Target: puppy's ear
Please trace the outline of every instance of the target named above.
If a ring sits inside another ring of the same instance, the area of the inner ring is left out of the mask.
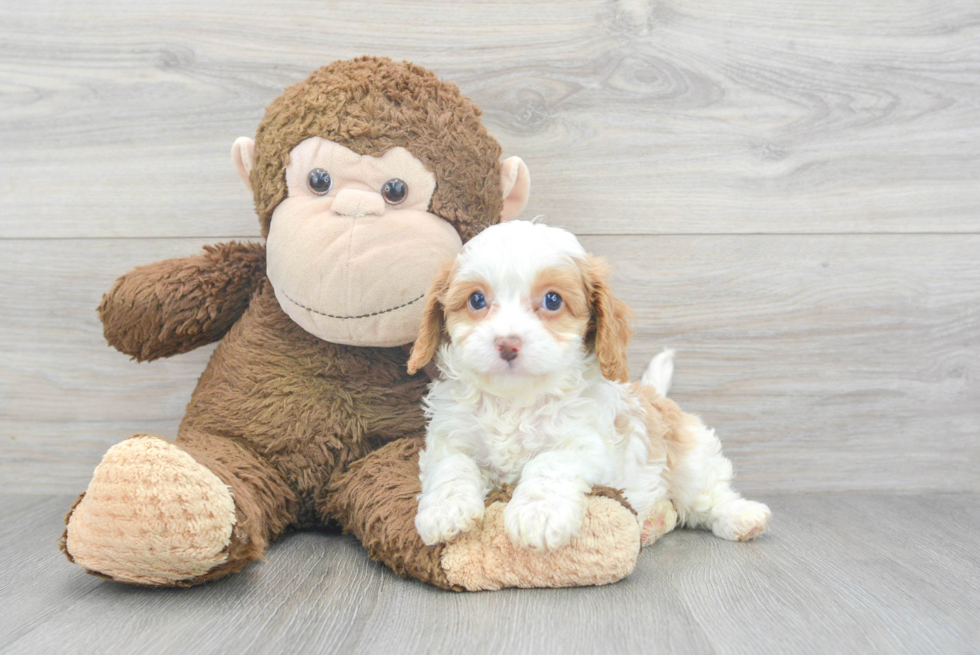
[[[629,381],[628,358],[627,352],[632,335],[630,324],[633,314],[629,307],[614,295],[608,281],[609,267],[602,261],[589,255],[583,268],[583,277],[590,300],[592,315],[585,341],[593,348],[603,374],[607,379],[624,383]]]
[[[445,263],[437,274],[435,279],[429,291],[420,332],[413,346],[407,366],[409,374],[414,374],[432,360],[442,340],[444,328],[445,312],[443,302],[450,283],[454,262],[452,260]]]

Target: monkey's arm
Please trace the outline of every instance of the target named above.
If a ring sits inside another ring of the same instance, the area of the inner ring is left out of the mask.
[[[104,334],[110,345],[142,362],[186,352],[221,338],[247,308],[251,292],[263,278],[265,270],[265,248],[263,244],[231,242],[214,246],[205,246],[204,253],[191,257],[168,260],[140,267],[119,278],[97,308],[104,327]]]

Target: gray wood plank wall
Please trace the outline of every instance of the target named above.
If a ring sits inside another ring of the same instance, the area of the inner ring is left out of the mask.
[[[745,489],[761,493],[835,491],[980,491],[980,69],[980,7],[972,0],[618,2],[570,0],[559,2],[180,2],[0,3],[0,492],[80,492],[105,448],[134,432],[151,431],[171,438],[210,349],[142,366],[105,347],[94,308],[115,277],[139,264],[193,253],[208,242],[258,236],[252,205],[230,166],[228,151],[236,136],[253,134],[266,104],[286,86],[334,59],[373,53],[416,61],[455,82],[484,108],[486,124],[508,154],[521,154],[532,172],[532,199],[526,214],[566,226],[618,267],[617,287],[639,314],[631,362],[636,371],[664,345],[679,350],[673,397],[718,427]]]

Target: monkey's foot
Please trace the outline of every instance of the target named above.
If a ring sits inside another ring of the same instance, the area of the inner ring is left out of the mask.
[[[643,546],[649,546],[662,536],[675,528],[677,524],[678,516],[672,502],[668,500],[664,500],[657,503],[644,519],[641,530],[641,539]]]
[[[67,556],[89,572],[127,583],[169,586],[192,584],[227,561],[236,519],[235,504],[229,489],[215,474],[173,443],[154,436],[140,435],[123,441],[110,449],[96,469],[86,493],[81,496],[66,518],[67,528],[62,539],[62,547]]]
[[[440,561],[450,584],[470,591],[495,590],[506,587],[563,587],[608,584],[622,579],[633,571],[640,548],[640,530],[635,515],[617,493],[613,492],[608,495],[589,496],[586,515],[580,533],[565,546],[550,552],[533,551],[514,545],[507,534],[504,525],[504,502],[497,500],[487,505],[482,524],[472,531],[461,535],[443,548]]]

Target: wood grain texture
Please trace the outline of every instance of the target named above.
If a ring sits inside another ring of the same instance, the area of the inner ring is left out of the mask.
[[[980,235],[745,236],[699,236],[587,237],[584,245],[617,265],[616,289],[637,311],[637,335],[630,354],[635,377],[663,346],[678,349],[673,398],[717,428],[739,472],[738,486],[754,493],[874,490],[921,491],[980,491],[976,470],[980,455],[977,411],[980,406]],[[145,431],[172,438],[197,377],[203,370],[212,347],[167,360],[138,365],[105,345],[94,309],[114,278],[138,264],[195,253],[206,241],[195,239],[105,240],[0,240],[0,489],[10,492],[81,492],[106,448],[131,434]]]
[[[509,154],[523,155],[535,180],[529,212],[564,222],[581,234],[980,232],[980,15],[975,0],[835,2],[816,0],[727,2],[570,0],[528,3],[523,0],[465,3],[449,0],[352,2],[163,0],[153,3],[101,0],[92,4],[7,2],[0,6],[0,199],[5,237],[213,237],[257,234],[249,199],[231,170],[228,153],[236,136],[253,134],[265,106],[286,86],[334,59],[370,53],[413,60],[456,82],[485,109],[487,125]]]
[[[970,618],[980,600],[976,592],[980,562],[975,551],[947,550],[947,543],[960,544],[965,536],[961,520],[971,521],[980,514],[975,496],[900,497],[839,495],[772,499],[776,528],[761,541],[744,545],[750,554],[725,552],[727,543],[704,538],[704,534],[682,531],[657,545],[678,559],[659,558],[690,612],[705,630],[716,653],[939,652],[971,653],[980,636],[975,620]],[[636,581],[642,584],[652,568],[645,562]]]
[[[980,364],[980,303],[970,298],[980,287],[980,239],[974,236],[812,236],[649,237],[645,238],[595,237],[585,243],[619,267],[618,289],[638,314],[631,369],[639,373],[662,345],[678,349],[672,396],[686,409],[699,414],[718,431],[745,487],[783,491],[884,490],[980,491],[980,387],[976,380]]]
[[[726,543],[703,532],[675,531],[641,554],[635,573],[616,585],[568,590],[520,590],[467,594],[450,593],[400,578],[368,558],[353,537],[307,532],[287,537],[273,547],[266,561],[217,583],[186,590],[158,590],[127,587],[84,575],[51,546],[71,497],[1,497],[0,505],[0,653],[94,652],[185,653],[234,652],[403,653],[766,653],[973,653],[980,637],[975,618],[980,608],[980,558],[973,546],[980,537],[980,497],[973,495],[764,497],[775,512],[771,532],[749,544]]]

